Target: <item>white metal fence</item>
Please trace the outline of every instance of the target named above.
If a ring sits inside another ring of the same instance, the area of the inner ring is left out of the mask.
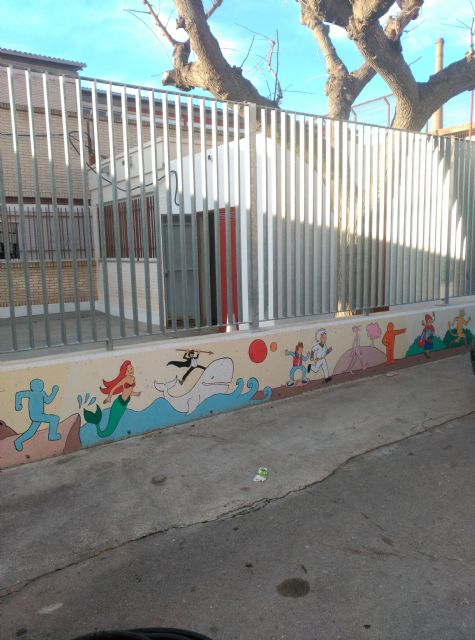
[[[0,242],[0,348],[2,352],[82,342],[112,341],[134,337],[247,326],[256,328],[263,322],[341,312],[366,312],[395,305],[474,294],[474,225],[473,182],[475,163],[470,142],[236,104],[85,78],[71,78],[0,66]],[[64,264],[64,239],[60,240],[62,219],[66,215],[68,264]],[[77,207],[90,222],[90,231],[79,233]],[[35,258],[20,248],[35,245]],[[12,226],[11,206],[16,209],[15,230]],[[47,204],[50,226],[43,223]]]

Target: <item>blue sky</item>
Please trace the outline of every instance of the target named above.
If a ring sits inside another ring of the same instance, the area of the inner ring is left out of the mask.
[[[87,66],[82,75],[159,87],[161,74],[170,67],[171,49],[125,9],[144,9],[141,0],[0,0],[1,47],[86,62]],[[211,19],[212,28],[230,62],[234,64],[241,64],[249,48],[254,30],[257,34],[243,72],[256,84],[262,93],[267,93],[266,80],[272,84],[272,79],[263,69],[262,59],[268,53],[269,38],[274,38],[278,29],[280,42],[280,80],[284,91],[283,108],[318,114],[326,114],[325,70],[322,58],[308,29],[299,23],[299,5],[293,0],[225,0]],[[445,59],[446,65],[463,56],[468,49],[469,33],[458,25],[457,19],[470,23],[472,8],[469,0],[455,0],[451,3],[441,0],[426,0],[420,19],[403,38],[404,51],[417,79],[424,80],[433,72],[435,39],[442,36],[446,40]],[[334,27],[332,31],[337,49],[350,69],[356,68],[362,61],[354,46],[340,29]],[[378,79],[370,84],[359,98],[358,103],[390,92],[385,84]],[[174,25],[172,0],[161,0],[160,9],[163,16],[172,16],[170,25]]]

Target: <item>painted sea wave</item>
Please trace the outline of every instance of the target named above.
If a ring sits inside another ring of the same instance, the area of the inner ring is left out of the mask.
[[[269,400],[272,394],[272,389],[266,385],[263,390],[263,397],[255,400],[255,396],[259,390],[259,381],[253,377],[247,381],[247,392],[244,388],[244,382],[242,378],[237,378],[236,387],[231,393],[216,394],[206,399],[190,415],[175,410],[165,398],[159,397],[143,410],[137,411],[127,408],[113,434],[107,438],[100,438],[97,434],[96,424],[87,423],[82,426],[79,433],[82,447],[88,447],[101,443],[113,441],[192,421],[215,414],[261,403]],[[103,412],[100,426],[103,430],[108,422],[110,407]]]

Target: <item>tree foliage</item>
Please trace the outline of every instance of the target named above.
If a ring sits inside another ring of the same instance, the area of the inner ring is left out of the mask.
[[[326,86],[330,116],[341,119],[349,119],[351,107],[360,93],[377,73],[384,80],[395,98],[396,106],[393,127],[419,131],[432,114],[448,100],[461,92],[475,88],[475,54],[471,48],[464,57],[431,76],[424,82],[417,82],[404,56],[401,37],[408,25],[419,18],[425,0],[352,0],[294,0],[300,5],[301,23],[310,30],[324,57],[328,76]],[[255,103],[262,106],[273,107],[279,106],[280,90],[274,99],[261,95],[253,83],[244,76],[241,67],[231,65],[226,59],[208,22],[225,0],[214,0],[206,11],[202,0],[174,0],[177,16],[176,27],[187,35],[182,41],[173,37],[150,0],[142,0],[154,23],[173,50],[173,67],[165,72],[162,78],[162,84],[186,91],[196,88],[208,90],[216,99]],[[350,71],[339,55],[330,34],[330,25],[341,27],[355,44],[364,59],[363,65]]]

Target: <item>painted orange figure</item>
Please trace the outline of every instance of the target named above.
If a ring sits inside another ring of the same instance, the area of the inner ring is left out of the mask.
[[[387,365],[394,363],[394,351],[395,337],[406,332],[406,328],[395,330],[393,322],[388,322],[387,329],[382,339],[382,344],[386,347]]]

